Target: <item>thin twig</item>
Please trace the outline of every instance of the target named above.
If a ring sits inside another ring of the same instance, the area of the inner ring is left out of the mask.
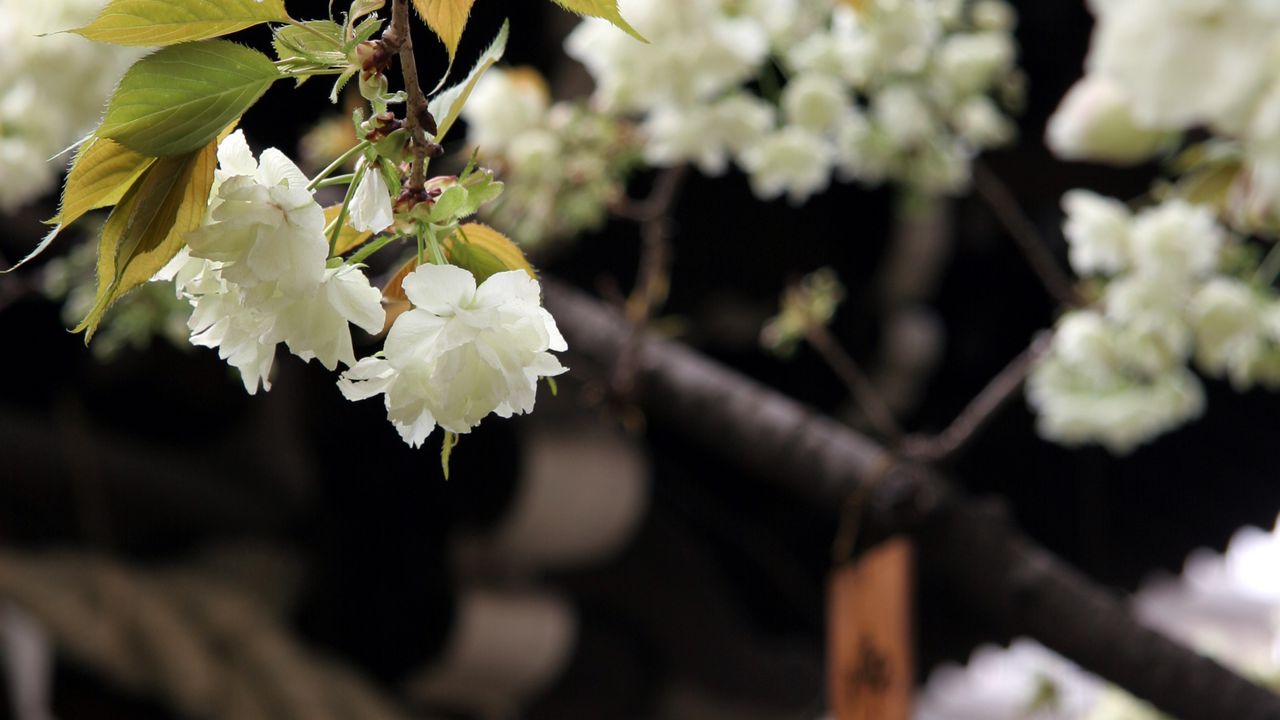
[[[1047,292],[1063,305],[1074,307],[1081,305],[1081,300],[1070,278],[1061,267],[1033,222],[1028,217],[1007,185],[983,163],[979,161],[973,165],[973,183],[978,195],[986,202],[1015,243]]]
[[[381,38],[388,48],[398,52],[401,64],[405,87],[408,96],[405,123],[412,139],[413,161],[408,188],[415,193],[423,191],[425,184],[425,162],[428,149],[426,134],[421,121],[423,114],[427,111],[428,103],[420,84],[411,33],[407,0],[393,0],[392,22]]]
[[[687,171],[687,166],[681,165],[663,170],[657,177],[650,195],[641,203],[627,202],[614,209],[624,208],[627,216],[642,224],[642,248],[636,283],[626,302],[626,315],[632,326],[630,345],[613,378],[613,390],[621,397],[628,397],[634,392],[637,348],[643,333],[654,313],[666,300],[670,285],[669,271],[671,255],[670,241],[673,207]]]
[[[1005,406],[1023,385],[1037,359],[1048,349],[1050,339],[1047,335],[1038,338],[996,375],[970,403],[966,406],[946,429],[934,436],[911,436],[903,442],[903,452],[906,457],[920,462],[935,463],[947,460],[966,448],[995,415]]]
[[[638,270],[637,283],[628,302],[628,317],[639,325],[645,323],[665,300],[669,286],[671,213],[675,199],[686,172],[686,166],[682,165],[664,170],[658,177],[651,194],[642,207],[642,254]]]
[[[805,336],[807,341],[813,347],[846,387],[858,408],[869,423],[874,433],[892,447],[897,445],[902,435],[902,431],[889,407],[871,381],[825,326],[816,323],[807,326]]]

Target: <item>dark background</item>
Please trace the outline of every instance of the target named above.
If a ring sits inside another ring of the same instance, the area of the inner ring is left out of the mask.
[[[65,327],[54,304],[3,288],[23,279],[0,277],[0,295],[17,297],[0,314],[0,545],[11,548],[91,547],[148,567],[178,562],[209,542],[251,537],[290,547],[307,559],[306,589],[292,619],[303,638],[338,654],[389,687],[437,657],[448,634],[460,579],[448,551],[456,536],[500,525],[516,487],[522,439],[530,426],[576,415],[615,424],[618,417],[591,392],[599,378],[568,375],[558,399],[540,398],[538,414],[508,422],[492,418],[457,448],[451,482],[439,475],[435,437],[419,452],[402,445],[377,402],[347,403],[323,369],[281,354],[274,391],[251,399],[211,351],[182,352],[162,343],[101,365]],[[782,717],[814,717],[821,707],[822,596],[837,508],[812,507],[663,427],[632,428],[653,463],[650,507],[632,542],[612,561],[539,578],[571,594],[582,630],[569,669],[523,714],[524,718],[654,718],[663,689],[690,684],[745,704],[776,708]],[[1280,507],[1280,484],[1274,483],[1272,425],[1280,404],[1266,391],[1237,395],[1222,383],[1210,382],[1207,416],[1119,460],[1098,449],[1069,451],[1040,441],[1022,401],[1011,404],[952,469],[972,492],[1004,496],[1019,524],[1038,540],[1104,583],[1129,590],[1158,570],[1177,571],[1192,548],[1221,546],[1241,524],[1271,526]],[[809,349],[784,363],[757,350],[750,335],[712,332],[726,313],[750,326],[770,313],[785,282],[825,264],[835,267],[851,292],[832,328],[857,359],[870,363],[881,327],[872,287],[893,221],[893,193],[842,185],[802,207],[753,201],[744,177],[690,178],[675,207],[675,266],[668,312],[685,320],[688,340],[730,366],[828,412],[845,411],[843,386]],[[955,200],[952,256],[933,303],[946,328],[946,354],[907,426],[921,433],[938,430],[1041,329],[1052,323],[1056,310],[981,200]],[[1081,68],[1091,24],[1082,2],[1023,0],[1018,35],[1030,89],[1018,147],[988,155],[989,166],[1006,181],[1062,259],[1059,201],[1063,191],[1083,185],[1126,198],[1143,192],[1154,168],[1125,171],[1055,161],[1040,141],[1046,119]],[[506,61],[556,72],[565,61],[555,38],[573,23],[549,3],[480,0],[458,61],[465,68],[508,15],[514,29]],[[640,248],[637,227],[619,220],[542,263],[542,271],[589,289],[630,286]],[[973,643],[999,638],[930,582],[926,567],[919,595],[922,672],[941,658],[963,658]],[[290,144],[328,108],[322,82],[295,92],[281,82],[244,122],[255,148]],[[171,710],[118,690],[71,662],[60,670],[60,695],[83,698],[82,717],[169,717]],[[8,259],[25,254],[53,206],[53,199],[4,223],[0,246]],[[424,30],[417,35],[426,78],[438,76],[444,57]],[[289,2],[294,17],[321,16],[326,3]],[[633,194],[643,195],[650,178],[636,177]],[[250,32],[243,39],[261,44],[266,34]]]

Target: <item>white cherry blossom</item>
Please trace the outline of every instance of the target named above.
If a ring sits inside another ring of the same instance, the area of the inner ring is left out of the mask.
[[[364,358],[342,376],[339,385],[347,399],[358,400],[383,394],[389,419],[407,443],[418,448],[437,425],[452,433],[467,433],[491,413],[504,417],[533,410],[538,379],[567,371],[550,352],[568,349],[550,314],[540,306],[540,285],[522,270],[496,273],[478,286],[470,272],[456,267],[429,265],[419,267],[405,278],[403,288],[414,308],[398,317],[389,331],[382,356]]]

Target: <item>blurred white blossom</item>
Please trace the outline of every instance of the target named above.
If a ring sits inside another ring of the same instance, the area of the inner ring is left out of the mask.
[[[129,65],[145,52],[140,49],[97,43],[62,31],[88,24],[103,7],[103,0],[0,0],[0,213],[12,211],[51,190],[65,165],[65,160],[49,159],[89,133],[100,118],[110,93]]]
[[[936,668],[918,694],[912,717],[916,720],[1078,720],[1092,707],[1101,688],[1101,683],[1071,663],[1031,640],[1017,639],[1007,648],[984,646],[975,650],[965,666],[946,664]]]
[[[1133,331],[1092,311],[1074,311],[1061,318],[1049,350],[1035,365],[1027,383],[1027,399],[1037,414],[1037,428],[1043,437],[1065,445],[1100,444],[1116,454],[1126,454],[1141,444],[1198,416],[1203,411],[1204,397],[1200,382],[1182,363],[1172,361],[1161,337]]]
[[[500,199],[481,208],[484,219],[505,230],[514,240],[530,248],[602,225],[609,205],[622,197],[624,177],[641,155],[634,130],[611,114],[574,103],[551,103],[543,78],[531,68],[494,68],[484,75],[463,110],[470,144],[475,147],[481,162],[500,171],[505,187]],[[699,162],[707,172],[722,171],[727,161],[724,143],[735,142],[749,116],[727,117],[732,99],[727,98],[704,109],[696,124],[680,113],[670,118],[655,112],[650,118],[655,139],[646,149],[654,158],[691,157],[698,132],[716,133],[720,140],[697,146]],[[761,124],[771,124],[771,117]]]
[[[1206,276],[1216,269],[1226,233],[1218,224],[1212,210],[1206,206],[1194,205],[1178,199],[1174,199],[1137,213],[1130,228],[1131,252],[1134,268],[1137,272],[1161,277],[1172,282],[1181,282]]]
[[[1052,151],[1064,159],[1096,161],[1122,165],[1136,164],[1152,158],[1172,139],[1172,133],[1142,126],[1133,118],[1131,105],[1120,84],[1104,76],[1088,75],[1070,89],[1049,121],[1045,140]]]
[[[566,49],[588,68],[596,82],[595,105],[605,111],[638,117],[648,162],[664,167],[691,161],[707,174],[719,175],[733,162],[750,176],[755,193],[766,200],[785,193],[797,204],[827,187],[832,173],[872,185],[891,180],[930,192],[956,192],[968,185],[971,160],[977,151],[1009,143],[1015,131],[1005,112],[1018,98],[1012,9],[1002,0],[936,2],[929,0],[869,0],[859,8],[816,0],[623,0],[621,10],[653,43],[642,46],[620,36],[602,20],[586,20],[570,36]],[[800,153],[794,162],[779,157],[783,151]],[[761,95],[747,103],[747,90]]]
[[[1141,623],[1165,633],[1266,686],[1275,687],[1280,677],[1280,587],[1275,569],[1280,561],[1280,528],[1267,531],[1247,526],[1234,534],[1223,554],[1201,548],[1190,555],[1181,575],[1156,577],[1143,585],[1132,598],[1133,610]],[[934,669],[916,698],[914,720],[1169,720],[1168,716],[1117,687],[1109,685],[1029,639],[1018,638],[1007,649],[986,645],[975,650],[965,666],[946,664]]]

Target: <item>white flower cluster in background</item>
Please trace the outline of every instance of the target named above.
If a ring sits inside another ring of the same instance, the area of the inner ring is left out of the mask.
[[[1280,683],[1280,587],[1275,570],[1280,562],[1280,528],[1267,532],[1249,526],[1235,533],[1224,554],[1199,550],[1189,558],[1181,576],[1162,578],[1145,584],[1133,597],[1133,608],[1140,621],[1187,644],[1271,688]],[[1007,648],[986,646],[976,649],[966,666],[944,665],[935,670],[916,697],[915,720],[1167,720],[1167,716],[1118,688],[1110,686],[1030,639],[1017,639]]]
[[[1072,89],[1051,121],[1047,140],[1060,157],[1125,164],[1144,161],[1177,144],[1180,133],[1203,127],[1225,141],[1243,164],[1226,193],[1222,209],[1232,222],[1248,229],[1280,227],[1280,4],[1263,0],[1096,0],[1090,3],[1097,19],[1085,77]]]
[[[476,148],[483,163],[500,171],[506,188],[499,200],[484,207],[481,215],[526,247],[534,248],[548,241],[572,237],[581,231],[598,228],[605,221],[609,205],[622,197],[626,173],[637,161],[639,150],[634,132],[611,115],[595,112],[579,104],[552,102],[545,80],[532,68],[493,68],[480,80],[461,113],[467,123],[469,144]]]
[[[601,20],[586,20],[568,37],[567,51],[586,66],[598,84],[594,100],[603,110],[640,117],[646,161],[661,167],[690,161],[710,176],[725,173],[731,160],[749,175],[756,195],[769,200],[785,194],[796,204],[827,188],[833,176],[872,184],[893,181],[931,192],[955,192],[967,186],[972,158],[978,151],[1010,142],[1015,130],[1004,111],[1020,94],[1012,32],[1014,12],[1003,0],[869,0],[860,3],[813,0],[622,0],[621,11],[652,43],[643,46],[613,31]]]
[[[0,0],[0,213],[11,212],[53,189],[66,161],[50,159],[87,134],[99,120],[113,86],[143,51],[138,49],[95,43],[73,34],[58,32],[87,24],[102,8],[103,0]]]
[[[1038,414],[1039,430],[1044,437],[1069,445],[1099,443],[1116,453],[1127,453],[1140,444],[1201,414],[1205,397],[1200,382],[1187,366],[1191,360],[1207,376],[1227,379],[1238,389],[1280,386],[1280,301],[1269,287],[1270,278],[1242,279],[1222,271],[1224,251],[1234,245],[1210,208],[1174,198],[1134,213],[1120,202],[1084,191],[1073,191],[1064,197],[1070,263],[1078,274],[1103,284],[1098,307],[1069,312],[1059,321],[1050,350],[1036,366],[1028,382],[1028,399]]]
[[[917,695],[912,716],[914,720],[1081,720],[1097,702],[1102,684],[1086,672],[1034,641],[1022,638],[1014,640],[1009,647],[982,646],[974,651],[965,666],[952,663],[941,665],[931,673],[926,684]]]
[[[194,306],[189,323],[191,344],[217,349],[220,356],[239,371],[247,391],[254,395],[260,386],[268,391],[277,344],[283,343],[303,360],[318,359],[327,369],[334,370],[339,362],[351,367],[355,362],[349,322],[371,333],[381,332],[385,319],[380,292],[371,285],[359,268],[345,264],[334,268],[325,267],[329,246],[325,233],[325,216],[300,170],[280,151],[268,148],[257,162],[239,130],[219,144],[218,165],[207,224],[187,236],[189,252],[180,254],[157,278],[174,281],[178,292]]]

